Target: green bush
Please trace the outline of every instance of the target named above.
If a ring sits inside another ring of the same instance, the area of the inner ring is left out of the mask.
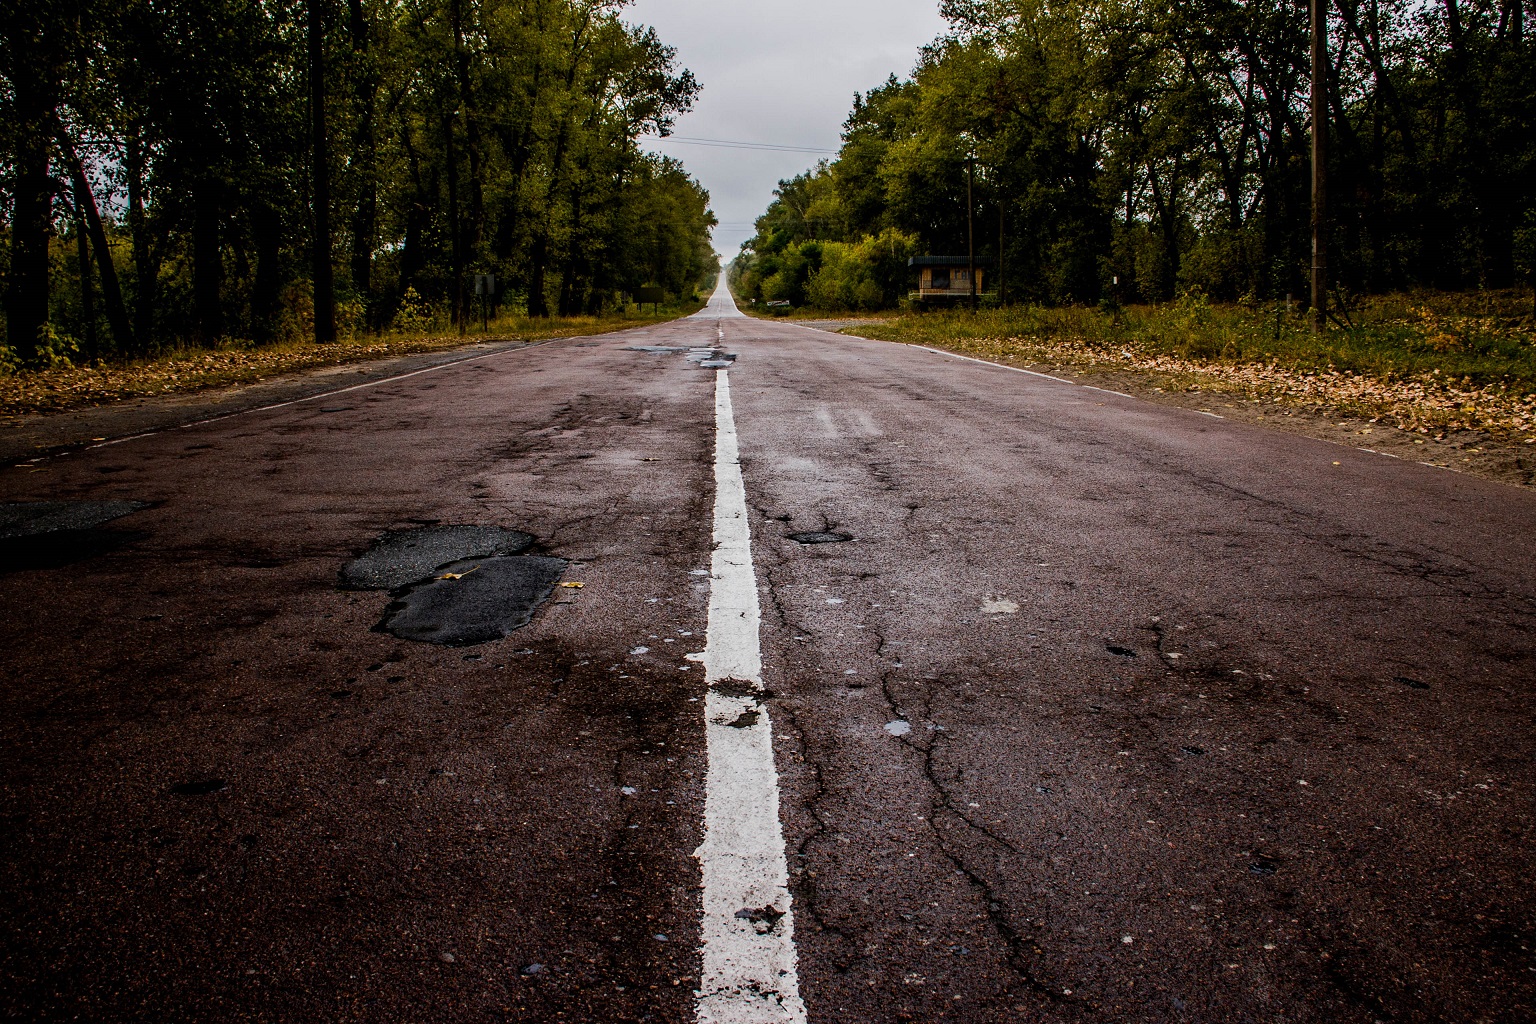
[[[414,334],[429,333],[437,323],[436,313],[431,304],[419,295],[413,287],[408,287],[403,295],[393,320],[393,328],[403,333]]]

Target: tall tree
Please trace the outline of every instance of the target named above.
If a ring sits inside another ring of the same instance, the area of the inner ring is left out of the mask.
[[[319,343],[331,343],[337,339],[335,284],[332,260],[333,246],[330,219],[331,194],[330,177],[330,151],[327,127],[327,105],[324,0],[307,0],[307,25],[310,95],[312,194],[313,217],[312,264],[314,314],[314,338]]]

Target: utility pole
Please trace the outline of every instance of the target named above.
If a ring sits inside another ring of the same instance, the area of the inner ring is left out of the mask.
[[[970,293],[970,307],[973,313],[977,308],[975,244],[974,219],[974,180],[975,156],[967,156],[967,198],[969,287]]]
[[[998,237],[997,260],[997,282],[998,302],[999,306],[1006,306],[1006,300],[1004,270],[1005,212],[1005,205],[1000,191],[997,198],[998,204]],[[994,175],[993,188],[997,192],[997,181]]]
[[[1327,0],[1310,0],[1311,38],[1312,196],[1311,226],[1312,232],[1311,309],[1311,326],[1313,334],[1323,334],[1326,329],[1327,275],[1326,226],[1327,91]]]
[[[323,14],[320,7],[323,0],[308,0],[308,38],[311,105],[314,237],[312,260],[314,320],[314,338],[317,343],[326,344],[336,342],[335,296],[329,211],[330,187],[325,101],[324,42]]]

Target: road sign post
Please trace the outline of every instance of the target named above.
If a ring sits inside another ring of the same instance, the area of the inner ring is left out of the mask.
[[[483,330],[488,332],[489,312],[494,300],[496,285],[495,274],[476,274],[474,285],[474,294],[479,298],[482,309],[482,318]]]
[[[661,287],[648,286],[637,288],[635,292],[636,304],[641,306],[643,311],[643,305],[648,302],[653,304],[653,310],[659,313],[659,303],[664,300],[664,291]]]

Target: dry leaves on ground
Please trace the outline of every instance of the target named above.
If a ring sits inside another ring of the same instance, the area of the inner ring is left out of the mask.
[[[993,360],[1069,366],[1086,371],[1136,371],[1160,376],[1188,390],[1206,390],[1369,417],[1409,430],[1426,433],[1460,430],[1480,431],[1499,438],[1525,440],[1536,437],[1536,394],[1501,384],[1483,385],[1438,375],[1389,378],[1336,370],[1299,370],[1274,364],[1203,362],[1123,348],[1114,353],[1089,345],[1029,338],[982,338],[953,340],[945,346],[959,352]]]

